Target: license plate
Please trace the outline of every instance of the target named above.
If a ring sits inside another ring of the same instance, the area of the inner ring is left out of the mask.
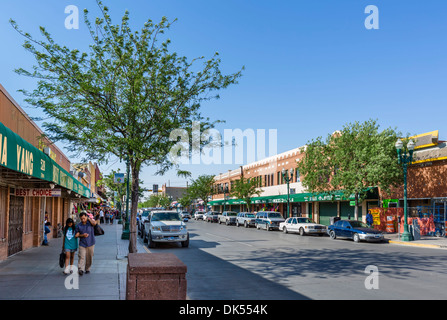
[[[174,240],[176,238],[172,237],[168,237],[168,240]]]

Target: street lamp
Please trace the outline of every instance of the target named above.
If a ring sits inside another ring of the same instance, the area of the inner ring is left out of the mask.
[[[407,171],[408,165],[412,163],[413,159],[413,155],[415,144],[413,140],[409,141],[406,147],[404,147],[402,140],[399,138],[395,145],[397,151],[398,157],[398,163],[402,165],[403,169],[404,177],[404,231],[402,235],[402,241],[413,241],[414,239],[409,230],[407,219]]]
[[[224,210],[223,210],[225,213],[226,209],[226,193],[228,193],[229,189],[228,191],[228,186],[223,185],[225,186],[223,187],[224,197],[224,204],[223,202],[224,206]]]
[[[285,181],[286,181],[287,185],[287,216],[284,218],[287,218],[291,216],[290,213],[290,186],[289,188],[290,181],[293,181],[293,169],[290,170],[290,177],[288,173],[288,172],[284,167],[282,170],[282,176]]]

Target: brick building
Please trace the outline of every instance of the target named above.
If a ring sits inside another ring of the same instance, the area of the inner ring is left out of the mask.
[[[288,174],[293,169],[293,179],[290,183],[290,215],[295,216],[303,216],[310,217],[315,221],[326,225],[330,224],[330,218],[336,216],[346,220],[349,216],[352,219],[364,220],[369,209],[382,206],[394,201],[398,206],[403,207],[403,186],[393,191],[389,196],[374,186],[369,187],[366,199],[362,201],[358,216],[354,217],[353,195],[346,195],[341,191],[333,195],[319,194],[310,193],[302,186],[300,174],[296,167],[297,162],[303,157],[304,147],[300,147],[256,162],[242,166],[237,169],[216,175],[215,193],[212,200],[209,204],[217,211],[230,210],[239,212],[246,210],[245,202],[240,199],[235,199],[229,196],[234,181],[243,177],[257,180],[262,193],[252,198],[251,211],[270,210],[280,211],[287,218],[287,185],[281,173],[283,167]],[[409,167],[408,178],[408,189],[409,207],[429,207],[441,209],[447,204],[447,142],[438,140],[438,131],[412,137],[416,140],[413,164]]]
[[[70,161],[57,146],[44,136],[43,132],[29,117],[0,84],[0,261],[13,254],[32,247],[41,245],[43,238],[43,222],[46,217],[51,223],[51,232],[48,236],[49,239],[60,236],[60,230],[70,212],[73,203],[90,197],[90,190],[82,184],[70,174]]]

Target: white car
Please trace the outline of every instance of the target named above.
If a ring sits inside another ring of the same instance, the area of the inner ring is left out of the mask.
[[[149,248],[154,248],[157,242],[181,242],[182,247],[189,247],[189,235],[186,224],[182,220],[180,214],[175,211],[152,211],[149,218],[145,223],[143,238],[144,242],[148,243]]]
[[[205,211],[196,211],[194,215],[194,219],[197,220],[201,219],[204,220]]]
[[[298,233],[302,236],[309,234],[318,234],[320,237],[327,233],[327,228],[325,225],[317,224],[308,218],[300,217],[290,217],[285,221],[280,224],[279,229],[286,233],[291,232]]]

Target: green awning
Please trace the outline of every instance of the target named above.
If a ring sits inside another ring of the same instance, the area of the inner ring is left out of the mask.
[[[54,183],[65,188],[73,191],[85,197],[90,198],[90,189],[85,186],[59,165],[47,155],[19,136],[0,122],[0,166],[43,180]]]
[[[309,202],[332,201],[350,201],[355,200],[355,195],[353,194],[346,196],[344,191],[334,191],[336,192],[320,193],[306,193],[290,194],[289,197],[290,202]],[[255,197],[251,198],[252,204],[284,203],[287,203],[287,195],[274,195],[272,196]],[[365,190],[367,193],[367,199],[375,199],[376,197],[375,193],[378,189],[374,187],[370,187]],[[233,199],[229,199],[225,201],[225,205],[241,204],[247,203],[243,200]],[[216,200],[214,201],[210,201],[208,204],[212,206],[215,205],[223,205],[225,200]]]

